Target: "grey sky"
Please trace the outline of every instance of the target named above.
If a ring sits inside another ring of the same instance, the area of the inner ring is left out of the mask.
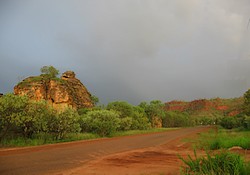
[[[212,98],[217,97],[228,98],[241,96],[250,86],[250,26],[247,31],[247,26],[250,16],[250,0],[244,0],[101,0],[39,0],[7,1],[1,0],[0,8],[0,92],[11,92],[15,84],[25,77],[40,74],[40,68],[45,65],[52,65],[62,71],[73,70],[91,93],[99,97],[101,102],[105,103],[116,100],[124,100],[136,104],[141,101],[159,99],[163,101],[178,100],[191,100],[199,98]]]

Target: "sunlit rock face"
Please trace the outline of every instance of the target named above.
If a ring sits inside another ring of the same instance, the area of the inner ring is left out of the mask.
[[[29,77],[25,79],[14,87],[14,94],[19,95],[27,95],[30,99],[39,101],[40,100],[45,100],[52,104],[55,109],[62,110],[67,107],[71,107],[75,109],[86,108],[90,108],[94,106],[91,100],[91,95],[88,91],[86,87],[82,84],[80,80],[75,77],[75,73],[72,71],[68,71],[62,74],[61,78],[44,78],[43,76]]]

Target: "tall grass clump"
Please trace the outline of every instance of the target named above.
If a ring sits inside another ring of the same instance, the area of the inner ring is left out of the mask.
[[[184,157],[179,156],[179,157],[185,164],[186,165],[182,166],[181,172],[186,175],[249,175],[250,173],[249,165],[250,163],[245,163],[243,159],[240,155],[228,152],[222,152],[215,154],[211,154],[207,152],[206,156],[198,157],[196,153],[196,151],[194,151],[194,158],[192,158],[189,154],[187,159],[182,158]]]

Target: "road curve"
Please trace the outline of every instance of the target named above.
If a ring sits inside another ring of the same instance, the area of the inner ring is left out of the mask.
[[[48,174],[53,173],[60,172],[81,166],[86,162],[94,159],[99,156],[109,155],[121,152],[144,148],[157,146],[163,144],[165,144],[174,140],[180,138],[187,136],[191,134],[201,132],[208,129],[205,127],[196,127],[192,128],[187,128],[157,133],[141,135],[121,137],[106,139],[102,139],[87,141],[80,141],[68,143],[48,145],[42,146],[32,147],[17,149],[0,149],[0,175],[19,175]]]

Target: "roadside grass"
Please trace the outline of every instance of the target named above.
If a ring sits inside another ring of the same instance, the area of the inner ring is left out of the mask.
[[[116,132],[112,134],[111,133],[111,137],[127,136],[133,135],[142,134],[154,133],[167,131],[179,129],[180,128],[151,128],[153,129],[143,130],[136,130],[120,131]]]
[[[192,140],[185,140],[189,142],[192,142],[194,146],[194,150],[198,149],[207,150],[205,156],[198,157],[195,150],[193,159],[189,154],[187,159],[182,158],[184,157],[178,156],[183,161],[185,165],[181,167],[182,174],[189,175],[232,175],[230,174],[237,175],[250,175],[250,161],[246,162],[241,155],[227,151],[228,148],[235,146],[239,146],[245,149],[250,149],[250,131],[242,131],[237,129],[231,130],[221,129],[215,128],[217,129],[212,129],[208,132],[199,134],[199,137]],[[219,152],[217,151],[214,152],[213,150],[220,150]]]
[[[201,133],[196,144],[195,145],[196,148],[200,149],[209,150],[213,150],[222,149],[222,148],[226,149],[230,148],[234,146],[239,146],[243,148],[244,149],[250,149],[250,131],[229,130],[224,129],[220,129],[216,132],[215,130],[211,130],[207,133]]]
[[[1,147],[17,147],[32,146],[36,146],[40,145],[58,143],[67,142],[81,140],[87,140],[99,138],[100,137],[96,134],[90,133],[69,133],[68,135],[67,133],[64,139],[56,140],[54,136],[50,134],[42,134],[33,136],[33,138],[26,138],[22,137],[8,138],[1,141],[0,146]]]
[[[25,138],[20,136],[18,137],[13,137],[1,140],[0,147],[0,148],[9,147],[18,147],[31,146],[35,146],[49,144],[59,143],[75,141],[97,139],[101,137],[97,134],[91,133],[69,133],[63,138],[65,139],[56,140],[54,136],[50,134],[38,134],[34,136],[32,137],[34,138]],[[128,136],[131,135],[143,134],[161,132],[173,130],[177,129],[179,128],[151,128],[153,129],[143,130],[137,130],[121,131],[113,133],[110,137]]]
[[[198,157],[195,150],[194,152],[194,158],[192,158],[189,154],[187,159],[182,158],[184,157],[179,156],[179,158],[183,161],[185,165],[181,167],[181,170],[182,174],[189,175],[249,175],[250,173],[250,162],[244,162],[243,158],[239,155],[237,154],[224,151],[215,154],[207,152],[206,156],[205,156]]]

